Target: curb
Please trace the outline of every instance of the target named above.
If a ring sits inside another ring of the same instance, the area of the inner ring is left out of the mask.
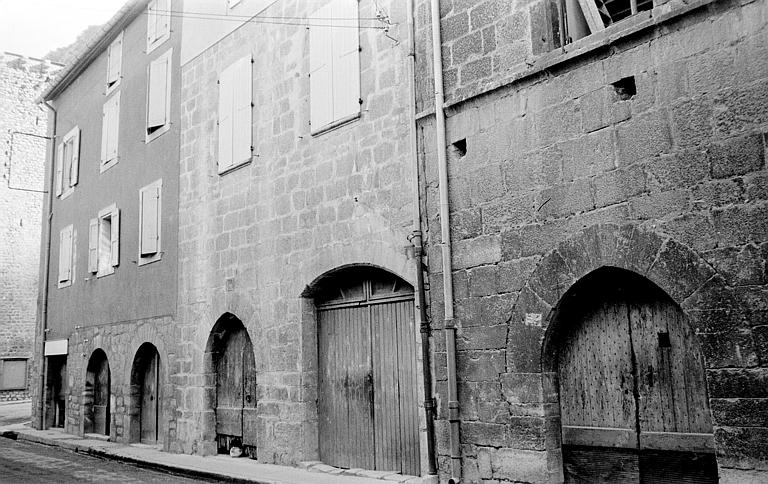
[[[5,431],[0,433],[0,437],[34,443],[58,448],[72,452],[104,459],[112,460],[129,464],[142,468],[160,471],[178,476],[198,478],[238,484],[279,484],[274,481],[241,478],[204,470],[193,469],[155,462],[147,461],[126,456],[115,454],[108,451],[93,448],[87,445],[81,445],[71,442],[61,442],[41,437],[37,437],[14,431]]]

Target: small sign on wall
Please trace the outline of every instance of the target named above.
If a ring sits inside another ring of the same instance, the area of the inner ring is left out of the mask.
[[[524,323],[526,326],[530,326],[541,327],[542,323],[542,313],[526,313]]]
[[[67,355],[68,353],[68,339],[63,339],[59,340],[45,341],[44,356]]]

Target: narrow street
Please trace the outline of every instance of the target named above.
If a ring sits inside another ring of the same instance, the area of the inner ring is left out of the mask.
[[[180,483],[213,482],[213,481],[194,479],[141,468],[128,464],[93,457],[42,445],[0,438],[0,483],[22,484],[27,483],[54,482],[58,484],[93,483]]]

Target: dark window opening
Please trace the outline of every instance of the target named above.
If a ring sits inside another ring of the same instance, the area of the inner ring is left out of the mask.
[[[462,139],[457,141],[452,144],[453,147],[459,155],[460,157],[464,157],[466,155],[467,151],[467,146],[466,139]]]
[[[637,94],[637,90],[634,76],[623,78],[613,83],[612,84],[620,100],[628,100]]]

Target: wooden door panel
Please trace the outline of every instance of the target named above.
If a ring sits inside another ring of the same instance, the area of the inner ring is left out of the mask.
[[[622,449],[584,446],[568,446],[563,448],[564,479],[566,483],[591,484],[634,484],[640,482],[640,472],[639,457],[635,449]]]
[[[155,443],[157,439],[158,392],[158,358],[156,353],[147,359],[143,374],[141,393],[140,434],[140,441],[146,443]]]
[[[572,331],[560,352],[559,361],[559,377],[562,423],[566,426],[629,429],[636,429],[635,415],[636,409],[633,391],[634,382],[632,372],[631,347],[628,329],[627,305],[620,302],[606,302],[586,311],[578,328]]]
[[[217,361],[217,394],[216,417],[216,433],[237,437],[243,437],[243,404],[244,400],[243,361],[242,361],[244,349],[248,342],[244,327],[231,332],[227,335]]]
[[[243,383],[243,407],[242,418],[243,422],[242,439],[243,444],[255,448],[257,444],[258,426],[257,401],[257,374],[255,366],[255,360],[252,345],[246,339],[246,343],[243,348],[242,361]],[[250,457],[256,457],[254,454]]]

